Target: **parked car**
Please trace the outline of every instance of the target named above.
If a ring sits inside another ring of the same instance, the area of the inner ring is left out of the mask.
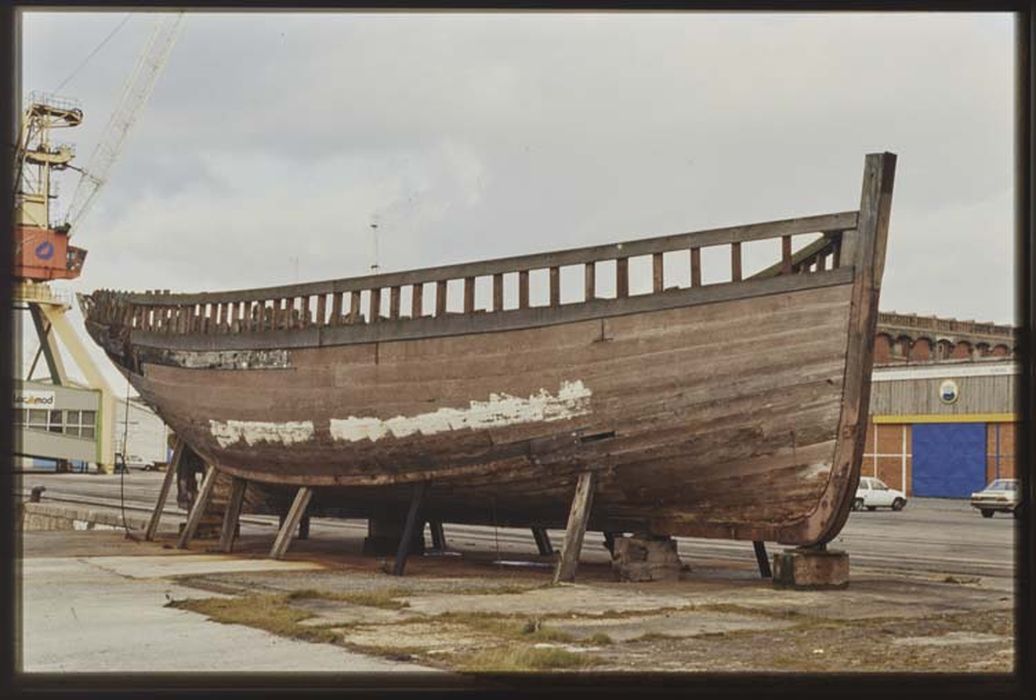
[[[898,490],[892,489],[877,478],[869,477],[861,477],[853,502],[852,509],[857,511],[866,508],[870,511],[874,511],[879,507],[887,507],[897,511],[902,510],[907,503],[907,499],[904,493]]]
[[[979,510],[984,518],[991,518],[995,512],[1009,512],[1018,518],[1021,506],[1021,495],[1018,479],[996,479],[986,486],[984,490],[971,494],[970,505]]]

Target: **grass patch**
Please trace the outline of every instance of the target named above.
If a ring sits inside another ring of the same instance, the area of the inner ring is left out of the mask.
[[[601,646],[614,644],[613,639],[608,634],[599,632],[594,634],[586,640],[588,643]]]
[[[649,632],[635,638],[633,641],[639,642],[644,641],[668,641],[680,639],[682,638],[676,636],[657,632]]]
[[[519,594],[538,589],[549,587],[550,584],[507,584],[498,586],[462,588],[454,591],[447,591],[448,594],[475,595],[504,595]]]
[[[287,600],[311,600],[315,599],[346,602],[352,604],[377,608],[397,610],[409,607],[409,603],[397,599],[410,593],[404,589],[393,588],[388,589],[369,591],[343,592],[324,591],[313,589],[305,589],[292,592],[286,595]]]
[[[473,631],[486,633],[512,641],[543,642],[573,642],[576,638],[564,631],[544,626],[542,620],[535,618],[527,618],[516,615],[502,615],[494,613],[476,612],[467,613],[451,612],[434,616],[433,620],[464,625]]]
[[[200,613],[215,621],[226,624],[240,624],[264,630],[278,635],[312,642],[333,643],[339,640],[339,634],[327,628],[302,626],[300,622],[311,617],[311,614],[291,607],[287,595],[253,595],[234,598],[218,598],[175,600],[169,602],[165,606]]]
[[[495,672],[540,671],[581,668],[595,665],[598,661],[584,653],[577,653],[557,648],[540,648],[515,645],[485,650],[457,660],[457,666],[460,670],[470,672]]]

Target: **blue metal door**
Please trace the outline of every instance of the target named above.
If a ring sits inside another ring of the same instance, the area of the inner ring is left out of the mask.
[[[986,425],[982,423],[950,423],[946,424],[915,424],[912,428],[912,479],[913,495],[922,497],[967,498],[972,492],[981,490],[985,485],[986,461]]]

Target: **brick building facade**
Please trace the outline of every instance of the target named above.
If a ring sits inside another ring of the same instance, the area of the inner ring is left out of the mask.
[[[1016,328],[1009,326],[883,312],[879,317],[872,380],[870,417],[861,474],[877,477],[890,486],[915,496],[963,498],[995,478],[1016,476],[1015,450],[1018,415],[1016,401],[1018,372]]]

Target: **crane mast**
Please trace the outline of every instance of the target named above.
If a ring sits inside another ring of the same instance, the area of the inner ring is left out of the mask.
[[[75,228],[88,212],[98,193],[107,180],[131,129],[151,93],[181,28],[183,17],[183,12],[161,18],[155,27],[135,67],[126,82],[116,107],[112,113],[103,133],[88,161],[65,216],[65,226],[69,230]]]
[[[115,393],[99,367],[84,345],[67,317],[70,301],[52,289],[50,281],[76,279],[81,273],[87,251],[69,244],[70,231],[82,220],[108,178],[130,130],[144,106],[171,51],[183,19],[182,12],[160,18],[124,87],[116,106],[84,170],[71,165],[76,153],[71,146],[52,142],[54,129],[80,126],[84,115],[76,102],[51,95],[31,94],[25,109],[17,146],[15,189],[14,252],[15,310],[28,311],[40,345],[36,357],[43,355],[50,373],[49,383],[33,380],[34,359],[24,380],[20,361],[16,365],[18,387],[47,394],[56,402],[53,386],[64,386],[65,397],[80,391],[78,408],[39,411],[57,421],[42,433],[31,425],[20,425],[21,455],[51,459],[95,461],[100,471],[111,472],[114,468]],[[51,205],[56,196],[50,179],[53,172],[66,169],[79,170],[82,174],[63,220],[58,226],[51,222]],[[78,432],[66,439],[62,415],[90,415],[89,431],[96,448],[91,455]],[[72,381],[66,369],[62,349],[70,356],[86,379],[86,387]],[[22,356],[22,314],[17,315],[15,345]]]

